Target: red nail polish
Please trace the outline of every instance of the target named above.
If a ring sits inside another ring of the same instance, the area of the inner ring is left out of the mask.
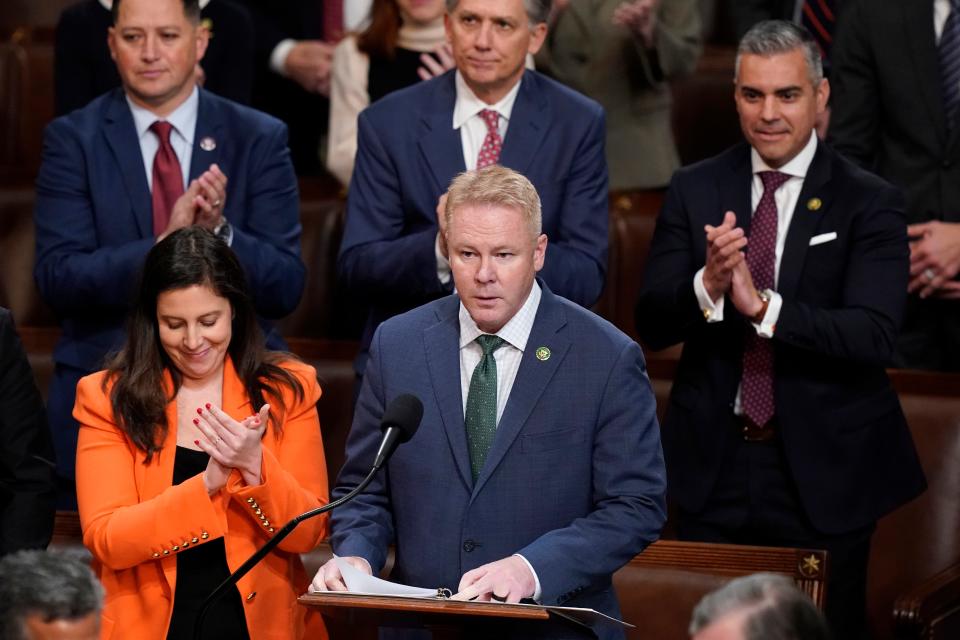
[[[211,404],[210,403],[206,403],[205,406],[207,410],[210,410],[211,406]]]
[[[199,446],[199,440],[194,440],[194,444],[197,446]]]
[[[199,419],[195,419],[197,418],[193,419],[193,423],[196,425],[199,425]]]
[[[197,408],[197,413],[201,415],[202,415],[202,410],[201,408]]]

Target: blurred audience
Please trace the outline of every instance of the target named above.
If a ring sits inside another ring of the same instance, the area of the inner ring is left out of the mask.
[[[236,0],[248,8],[253,18],[255,31],[255,65],[253,106],[286,122],[290,130],[289,143],[295,168],[299,175],[312,176],[322,173],[320,144],[327,127],[331,71],[334,47],[343,33],[343,2],[350,0]]]
[[[62,12],[57,26],[54,65],[56,115],[62,115],[80,108],[107,91],[122,84],[108,46],[108,30],[113,23],[111,14],[112,0],[82,0]],[[209,31],[209,45],[203,58],[196,67],[196,80],[199,85],[223,97],[245,104],[250,103],[253,79],[253,27],[248,11],[229,0],[201,0],[201,24]]]
[[[54,120],[46,129],[35,204],[36,258],[34,273],[40,293],[61,319],[62,333],[54,352],[55,369],[47,400],[60,477],[66,484],[59,507],[71,508],[77,426],[71,417],[77,380],[102,367],[105,354],[120,347],[122,324],[143,258],[155,241],[186,225],[199,224],[218,233],[236,252],[247,274],[258,313],[267,318],[282,318],[298,305],[306,271],[300,257],[300,231],[297,181],[285,143],[286,127],[272,118],[196,87],[194,69],[205,53],[209,33],[201,27],[197,0],[124,0],[114,4],[114,24],[109,33],[109,45],[124,87],[100,96],[84,108]],[[271,330],[269,345],[283,347],[279,334]]]
[[[316,401],[321,397],[314,369],[286,353],[266,352],[241,263],[224,242],[202,227],[193,226],[173,232],[149,251],[128,325],[125,345],[105,370],[80,380],[74,414],[81,426],[77,457],[77,486],[82,534],[107,591],[103,624],[112,626],[126,638],[192,639],[194,620],[205,598],[290,518],[328,502],[327,481]],[[326,536],[326,518],[315,518],[304,523],[248,574],[243,581],[212,606],[201,636],[219,638],[325,638],[318,612],[295,605],[309,583],[298,554],[312,550]]]
[[[571,87],[598,101],[607,112],[606,154],[610,175],[610,188],[617,190],[665,187],[680,164],[671,126],[671,94],[669,81],[692,72],[701,53],[701,26],[697,0],[566,0],[554,3],[555,21],[537,58],[538,68]]]
[[[902,188],[906,194],[908,231],[911,240],[909,296],[906,314],[897,349],[895,366],[946,371],[960,371],[960,213],[960,146],[956,141],[960,124],[957,106],[960,101],[960,4],[946,0],[919,0],[911,3],[892,0],[857,1],[841,19],[834,49],[833,118],[829,136],[833,145],[847,156]]]
[[[851,0],[733,0],[728,3],[728,10],[733,23],[735,34],[739,40],[755,23],[765,20],[776,19],[792,21],[805,27],[812,35],[820,48],[821,55],[827,67],[830,59],[831,47],[838,15]]]
[[[551,238],[541,276],[552,291],[588,308],[600,296],[607,262],[608,184],[604,145],[604,116],[600,105],[536,72],[525,69],[527,54],[536,54],[546,37],[549,3],[518,0],[447,0],[447,30],[457,70],[386,96],[361,113],[358,122],[358,152],[347,205],[346,224],[338,262],[339,278],[350,291],[373,307],[364,331],[357,370],[362,375],[372,334],[382,320],[450,292],[453,286],[443,233],[442,197],[453,177],[464,171],[498,163],[523,173],[536,187],[543,202],[543,231]]]
[[[775,574],[760,573],[735,579],[701,599],[694,610],[689,630],[692,640],[830,640],[831,636],[823,616],[812,601],[786,576]]]
[[[386,94],[440,74],[453,67],[452,53],[446,43],[443,21],[445,10],[444,0],[374,0],[369,24],[362,33],[348,35],[335,48],[331,84],[329,132],[326,161],[327,169],[344,185],[348,185],[352,174],[357,144],[357,117],[362,110]]]
[[[7,640],[97,640],[100,636],[100,614],[103,604],[103,588],[88,565],[87,555],[72,551],[53,551],[31,550],[18,552],[0,559],[0,638]]]
[[[0,555],[24,549],[47,547],[52,535],[54,512],[54,476],[53,447],[42,398],[33,376],[26,352],[15,330],[12,314],[6,309],[0,307]]]

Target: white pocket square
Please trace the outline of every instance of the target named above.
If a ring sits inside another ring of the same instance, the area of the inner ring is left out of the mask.
[[[809,246],[813,246],[829,242],[837,238],[837,232],[829,232],[812,237],[809,242]]]

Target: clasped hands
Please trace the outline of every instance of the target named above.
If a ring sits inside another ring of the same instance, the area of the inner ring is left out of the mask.
[[[253,487],[261,484],[262,446],[262,437],[266,428],[270,405],[265,403],[258,413],[238,422],[217,407],[207,403],[204,408],[197,408],[197,417],[192,420],[204,437],[193,441],[199,448],[210,456],[203,478],[209,495],[213,495],[225,486],[232,469],[237,469],[246,484]]]
[[[196,224],[213,231],[223,218],[226,196],[227,178],[217,164],[211,164],[209,168],[197,178],[191,181],[184,193],[174,203],[168,224],[163,233],[157,238],[158,242],[171,233],[181,228]]]
[[[703,275],[703,284],[710,298],[715,302],[727,294],[739,313],[748,318],[754,318],[764,306],[754,285],[743,249],[749,243],[742,228],[736,226],[736,215],[731,211],[727,211],[720,226],[705,225],[707,248],[705,265]]]
[[[450,599],[465,601],[487,601],[495,600],[510,603],[518,603],[521,599],[533,597],[536,587],[536,580],[531,570],[525,561],[517,556],[511,556],[481,566],[469,571],[462,576],[457,593]],[[331,559],[319,569],[310,586],[310,591],[346,591],[347,589],[335,560]],[[368,575],[372,574],[370,566],[365,559],[354,556],[341,558]]]

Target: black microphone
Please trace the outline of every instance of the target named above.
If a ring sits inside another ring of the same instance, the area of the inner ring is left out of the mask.
[[[194,627],[194,640],[201,640],[204,620],[212,604],[228,589],[233,586],[302,522],[327,512],[351,500],[368,486],[378,471],[394,452],[398,445],[406,442],[412,438],[420,424],[423,412],[423,405],[417,397],[409,394],[404,394],[395,398],[387,407],[381,420],[382,438],[372,469],[360,484],[340,499],[296,516],[282,527],[259,549],[225,580],[205,599],[197,616]]]
[[[410,440],[419,426],[423,413],[423,405],[417,397],[409,394],[404,394],[395,398],[386,409],[381,420],[381,428],[383,435],[373,466],[374,470],[381,468],[394,452],[397,446]]]

